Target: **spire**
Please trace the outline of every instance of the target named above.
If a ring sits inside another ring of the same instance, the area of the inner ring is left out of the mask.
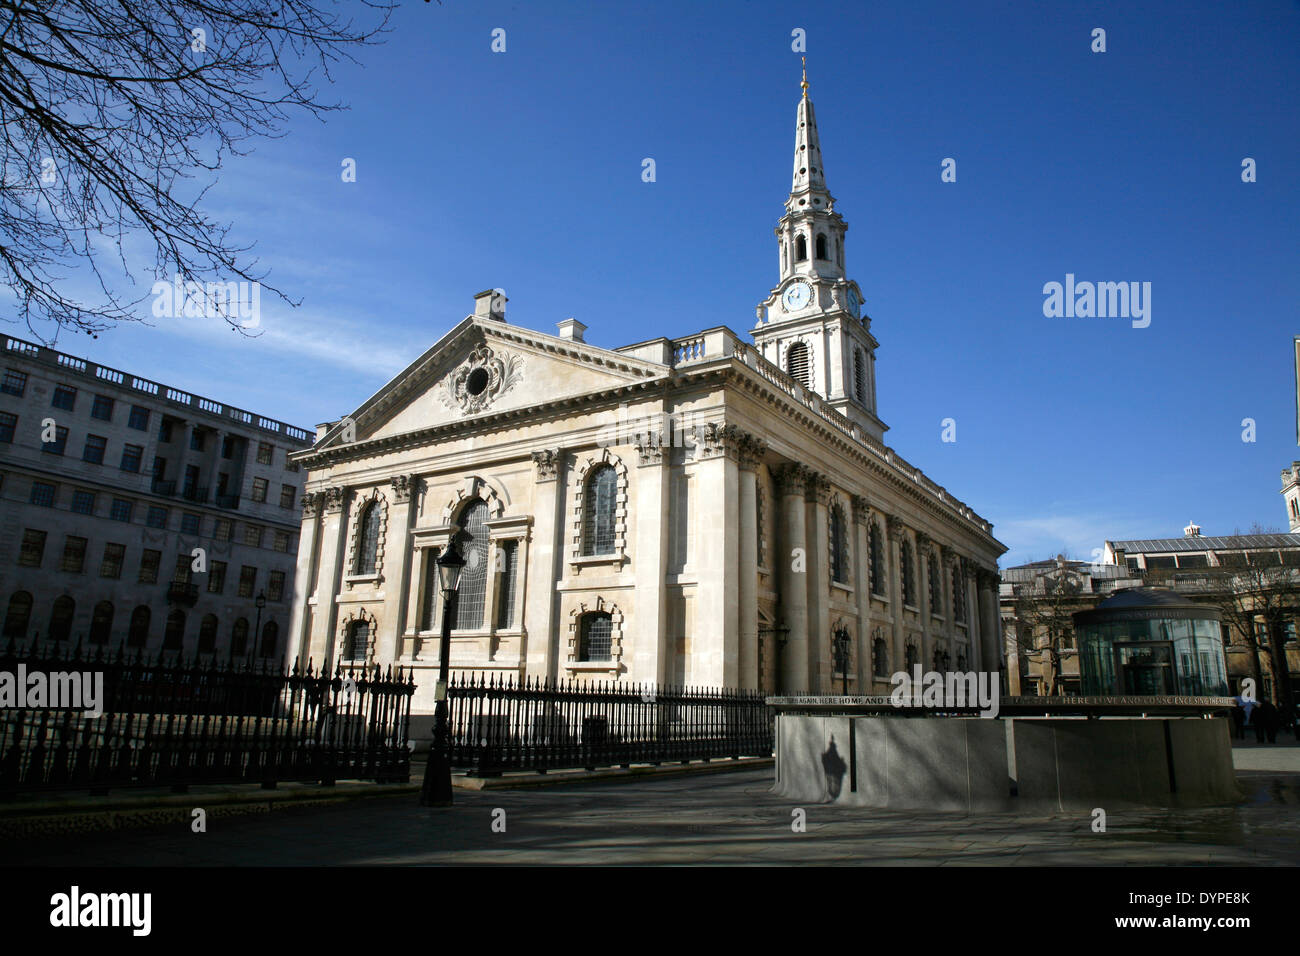
[[[791,195],[787,204],[789,211],[810,210],[829,210],[833,201],[826,188],[819,141],[813,104],[808,95],[809,84],[806,77],[806,60],[801,84],[802,94],[797,111],[796,141],[794,155]]]

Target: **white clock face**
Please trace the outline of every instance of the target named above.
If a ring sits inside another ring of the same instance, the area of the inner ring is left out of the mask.
[[[783,305],[787,311],[794,311],[804,308],[811,300],[811,290],[808,284],[804,282],[797,282],[788,287],[782,297]]]
[[[859,304],[857,296],[853,289],[850,288],[847,292],[845,297],[847,307],[850,313],[856,317],[858,314]]]

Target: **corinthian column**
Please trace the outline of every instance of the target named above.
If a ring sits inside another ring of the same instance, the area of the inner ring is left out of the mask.
[[[336,598],[339,592],[345,556],[347,516],[345,488],[334,486],[323,490],[324,509],[323,526],[320,532],[320,546],[316,587],[316,608],[312,618],[309,656],[317,665],[327,668],[332,666],[336,643],[336,632],[338,616]]]
[[[738,506],[739,489],[738,462],[741,432],[734,426],[711,423],[698,428],[694,452],[700,492],[699,524],[700,566],[698,577],[699,607],[708,615],[721,615],[714,638],[700,661],[704,682],[726,687],[736,687],[739,682],[739,555]]]
[[[757,586],[758,580],[757,467],[765,448],[765,442],[747,435],[741,442],[739,464],[739,515],[740,519],[738,599],[739,603],[739,687],[746,689],[759,688]]]
[[[313,612],[312,598],[315,590],[316,574],[318,569],[320,537],[320,515],[323,505],[324,495],[318,492],[305,492],[302,497],[302,517],[292,599],[292,612],[286,652],[286,665],[291,671],[296,663],[305,665],[310,649]]]
[[[814,475],[808,479],[805,494],[807,513],[806,537],[808,553],[808,572],[806,576],[808,591],[808,644],[810,688],[814,693],[828,693],[832,688],[832,666],[830,642],[828,507],[831,490],[826,476]]]
[[[776,474],[777,490],[781,502],[783,551],[774,553],[772,560],[780,565],[781,607],[788,633],[781,657],[781,690],[785,693],[800,693],[810,691],[808,667],[808,590],[806,581],[807,557],[805,506],[805,488],[807,469],[802,465],[788,464]]]

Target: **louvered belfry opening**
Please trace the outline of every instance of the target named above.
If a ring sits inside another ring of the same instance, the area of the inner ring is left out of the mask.
[[[810,366],[808,349],[805,343],[800,342],[791,346],[787,354],[787,373],[806,388],[810,388]]]

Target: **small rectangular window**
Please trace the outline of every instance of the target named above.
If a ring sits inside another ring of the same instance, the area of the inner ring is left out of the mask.
[[[264,478],[254,478],[252,486],[252,501],[261,503],[267,501],[268,480]]]
[[[72,506],[72,512],[80,514],[94,515],[95,496],[94,492],[79,489],[74,491]]]
[[[289,549],[290,535],[286,532],[276,530],[274,533],[273,542],[273,550],[280,552],[287,552]]]
[[[37,567],[41,565],[47,535],[45,531],[25,529],[21,543],[18,561],[18,565],[24,567]]]
[[[173,439],[173,421],[165,418],[160,422],[158,440],[161,442],[170,443]]]
[[[267,599],[273,601],[279,601],[283,600],[284,594],[285,572],[275,570],[270,572],[269,580],[267,590]]]
[[[196,535],[200,534],[201,526],[201,516],[197,514],[187,512],[182,514],[181,525],[181,529],[182,533]]]
[[[0,412],[0,442],[9,443],[13,442],[15,435],[18,418],[16,415],[6,412]]]
[[[227,541],[231,540],[232,534],[232,523],[229,519],[219,518],[215,520],[213,535],[216,540],[221,541]]]
[[[244,530],[243,541],[245,545],[256,547],[261,547],[263,528],[252,524],[246,524]]]
[[[160,506],[150,505],[148,511],[146,521],[147,527],[165,529],[167,525],[168,509]]]
[[[150,412],[147,408],[137,405],[133,405],[130,412],[128,420],[128,427],[138,430],[147,430],[150,416]]]
[[[56,426],[54,439],[51,441],[42,440],[42,451],[46,453],[54,454],[62,456],[65,452],[68,435],[68,428],[64,426]]]
[[[157,550],[145,549],[142,553],[138,579],[139,583],[157,583],[161,552]]]
[[[87,539],[83,537],[70,535],[66,537],[61,569],[66,572],[75,573],[81,573],[84,567]]]
[[[124,445],[120,464],[120,470],[132,473],[139,473],[143,454],[143,446],[127,444]]]
[[[114,405],[114,401],[111,397],[100,395],[96,395],[92,404],[91,417],[100,420],[111,421]]]
[[[294,506],[296,494],[296,487],[285,483],[282,487],[280,498],[280,507],[291,510]]]
[[[117,521],[130,522],[132,517],[133,505],[131,501],[119,498],[115,498],[112,503],[110,511],[110,518]]]
[[[63,386],[56,386],[52,396],[51,405],[55,408],[71,411],[75,409],[75,404],[77,389],[73,387]]]
[[[99,573],[101,577],[116,579],[120,578],[124,562],[125,550],[125,545],[117,543],[106,543]]]
[[[191,431],[190,444],[190,450],[201,451],[204,449],[205,433],[196,427]]]
[[[20,397],[24,395],[28,377],[26,373],[12,369],[6,369],[3,378],[0,382],[0,392],[14,395]]]
[[[271,465],[273,461],[273,457],[274,447],[271,443],[259,442],[256,460],[258,464],[265,465]]]
[[[33,481],[30,495],[29,504],[45,507],[53,507],[56,489],[56,485],[47,482]]]
[[[286,471],[293,472],[299,472],[299,466],[297,462],[291,461],[289,457],[291,453],[287,448],[285,454],[285,463],[284,467]]]
[[[103,436],[87,435],[83,451],[83,461],[95,464],[103,464],[107,441]]]
[[[238,587],[238,597],[252,597],[256,581],[257,569],[251,566],[242,566],[241,569]]]
[[[209,593],[221,594],[223,591],[227,565],[225,561],[212,561],[209,565],[207,589]]]

